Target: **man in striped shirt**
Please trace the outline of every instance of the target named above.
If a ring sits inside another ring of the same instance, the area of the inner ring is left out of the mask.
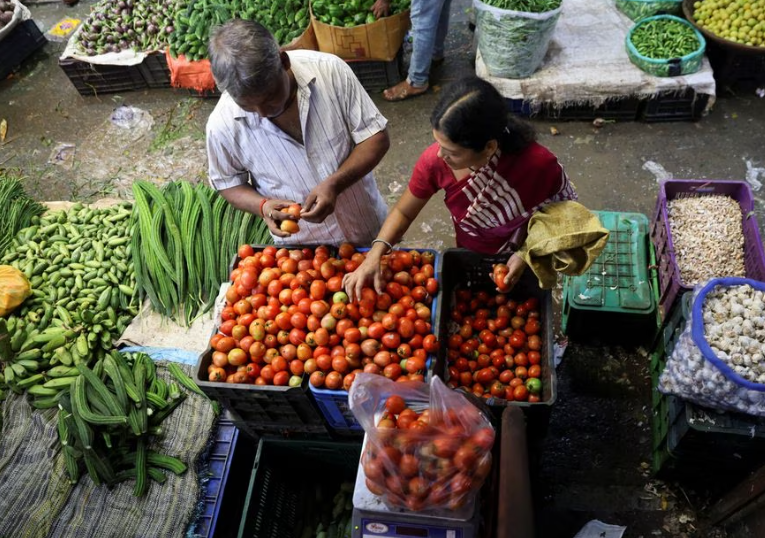
[[[381,115],[347,64],[333,55],[310,51],[283,52],[269,32],[254,21],[232,20],[213,31],[209,46],[212,71],[222,95],[207,123],[207,146],[211,184],[236,208],[262,216],[277,244],[338,244],[344,241],[367,246],[376,235],[387,214],[387,207],[376,185],[372,171],[388,150],[387,120]],[[290,235],[280,230],[280,221],[292,218],[284,209],[294,202],[302,204],[298,232]]]

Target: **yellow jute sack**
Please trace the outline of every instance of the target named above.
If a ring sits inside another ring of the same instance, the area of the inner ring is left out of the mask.
[[[546,290],[554,287],[557,281],[557,273],[573,276],[581,275],[589,268],[605,247],[609,236],[609,230],[603,227],[597,216],[581,204],[573,201],[564,201],[546,205],[533,214],[528,224],[528,234],[525,242],[518,252],[538,278],[540,287]]]
[[[31,288],[28,280],[25,274],[11,266],[5,265],[0,265],[0,318],[9,314],[25,300],[31,293]]]

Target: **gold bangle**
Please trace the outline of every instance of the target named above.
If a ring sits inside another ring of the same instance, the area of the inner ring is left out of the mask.
[[[370,243],[373,245],[378,242],[383,244],[387,246],[388,250],[387,252],[389,252],[393,250],[393,246],[389,242],[385,240],[380,238],[376,238]]]

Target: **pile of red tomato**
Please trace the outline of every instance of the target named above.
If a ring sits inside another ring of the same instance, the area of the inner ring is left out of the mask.
[[[458,328],[449,338],[447,343],[448,385],[453,388],[462,388],[484,398],[494,397],[511,401],[540,402],[542,390],[541,373],[542,328],[538,300],[533,297],[521,302],[508,298],[505,294],[494,294],[484,291],[473,292],[465,289],[456,290],[456,307],[451,311],[450,318]]]
[[[416,511],[443,508],[457,510],[466,504],[469,492],[478,491],[491,469],[491,451],[496,433],[480,416],[479,411],[467,402],[458,409],[449,409],[437,417],[428,408],[418,412],[409,407],[401,396],[393,395],[386,400],[384,413],[374,433],[370,435],[361,462],[369,492],[382,497],[388,504]]]
[[[232,284],[227,293],[218,333],[211,338],[212,362],[208,368],[209,380],[262,385],[299,386],[306,374],[313,386],[334,390],[349,389],[357,373],[364,372],[384,375],[393,380],[424,380],[427,354],[437,351],[439,342],[432,333],[430,305],[438,289],[433,262],[434,253],[396,250],[383,258],[383,277],[387,283],[385,292],[378,294],[371,288],[364,288],[359,300],[351,302],[342,288],[342,276],[356,269],[364,259],[364,255],[347,243],[340,246],[335,257],[327,246],[312,248],[278,248],[271,245],[256,253],[250,245],[242,245],[238,250],[239,261],[230,276]]]

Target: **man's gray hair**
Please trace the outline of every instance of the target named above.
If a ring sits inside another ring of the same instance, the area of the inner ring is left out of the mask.
[[[228,92],[235,100],[247,96],[256,96],[270,90],[271,85],[282,68],[279,46],[269,31],[258,22],[239,19],[233,19],[214,29],[210,38],[208,48],[212,73],[219,89]]]

